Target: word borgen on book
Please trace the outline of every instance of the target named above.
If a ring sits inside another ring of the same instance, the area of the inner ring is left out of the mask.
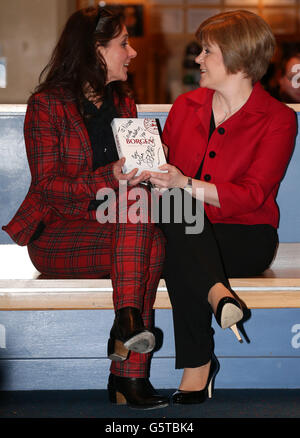
[[[124,174],[135,168],[139,169],[136,175],[138,175],[144,170],[163,172],[158,167],[166,163],[165,157],[156,120],[148,118],[114,118],[111,123],[111,125],[115,140],[118,153],[120,158],[125,157],[126,159],[123,169]]]

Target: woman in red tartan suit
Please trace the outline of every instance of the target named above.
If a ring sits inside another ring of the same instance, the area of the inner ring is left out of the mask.
[[[101,188],[111,188],[116,194],[117,212],[119,181],[124,180],[128,183],[127,196],[131,186],[135,186],[148,177],[146,173],[136,176],[137,169],[123,175],[122,168],[125,159],[118,159],[110,123],[114,117],[136,117],[136,106],[124,87],[129,63],[137,54],[128,42],[128,35],[122,16],[102,8],[88,8],[76,12],[69,19],[48,65],[43,73],[47,73],[46,77],[29,100],[24,127],[25,142],[32,180],[27,196],[14,217],[5,228],[14,241],[21,245],[27,245],[32,262],[41,273],[56,278],[98,278],[110,276],[113,286],[113,298],[116,315],[108,343],[108,357],[112,360],[108,386],[110,401],[118,403],[127,403],[133,407],[145,409],[167,406],[168,400],[155,391],[148,379],[150,354],[156,342],[152,331],[152,312],[157,286],[161,275],[164,257],[164,239],[160,230],[150,221],[141,221],[137,223],[101,223],[97,220],[96,213],[100,203],[95,197]]]

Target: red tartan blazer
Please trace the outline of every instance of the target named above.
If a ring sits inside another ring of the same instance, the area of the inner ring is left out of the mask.
[[[294,148],[297,126],[296,115],[289,107],[270,96],[259,83],[256,83],[248,100],[242,108],[227,120],[217,127],[208,142],[210,121],[212,109],[213,90],[202,88],[186,93],[178,97],[171,109],[163,131],[163,141],[169,148],[168,160],[186,175],[194,178],[203,159],[201,179],[216,185],[220,202],[220,208],[205,203],[205,212],[212,223],[232,223],[249,225],[260,224],[269,224],[277,228],[279,219],[279,213],[276,201],[277,192]]]
[[[118,182],[114,177],[112,171],[112,163],[93,171],[92,166],[92,150],[90,140],[83,120],[77,108],[74,97],[63,90],[55,92],[44,92],[35,94],[29,99],[24,126],[24,133],[27,156],[32,178],[29,190],[23,202],[10,222],[3,228],[18,245],[27,245],[41,221],[46,225],[63,218],[67,220],[90,218],[96,218],[96,211],[87,211],[90,201],[96,199],[96,194],[99,189],[105,187],[118,188]],[[135,102],[127,96],[122,102],[115,98],[115,103],[121,117],[137,117]]]

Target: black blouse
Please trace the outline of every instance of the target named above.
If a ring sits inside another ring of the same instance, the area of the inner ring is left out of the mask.
[[[213,110],[211,114],[210,125],[209,134],[208,139],[208,143],[216,127],[215,126],[215,121],[213,112]],[[194,178],[200,180],[203,166],[204,161],[206,153],[205,151],[205,154],[198,170]]]
[[[106,165],[119,159],[112,131],[111,126],[112,119],[119,116],[113,100],[112,90],[107,86],[103,102],[99,109],[89,100],[85,99],[83,103],[83,114],[85,123],[91,143],[93,154],[93,170]]]
[[[83,116],[90,140],[93,153],[93,170],[95,170],[119,159],[111,127],[111,122],[114,118],[119,116],[114,103],[112,91],[108,85],[106,88],[103,102],[99,109],[90,101],[88,99],[84,99],[83,104]],[[88,210],[96,210],[97,208],[105,200],[91,200],[88,207]]]

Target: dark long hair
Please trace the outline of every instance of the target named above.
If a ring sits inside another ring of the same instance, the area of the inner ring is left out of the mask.
[[[124,24],[124,16],[119,12],[113,12],[103,8],[97,7],[90,7],[79,10],[70,16],[64,28],[60,38],[52,54],[50,61],[40,74],[39,83],[34,92],[40,92],[46,90],[55,90],[62,88],[70,92],[80,104],[84,96],[83,91],[86,84],[89,84],[97,96],[103,96],[107,75],[107,68],[104,60],[99,53],[96,53],[96,44],[98,43],[102,46],[106,47],[110,40],[118,36],[122,31]],[[128,92],[126,85],[120,81],[112,82],[111,86],[120,98],[124,97]]]

